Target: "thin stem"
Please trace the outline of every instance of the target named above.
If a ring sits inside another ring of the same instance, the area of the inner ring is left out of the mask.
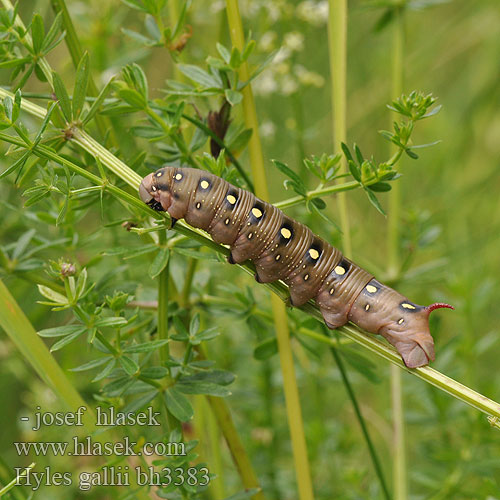
[[[373,463],[378,477],[380,481],[384,497],[388,500],[391,498],[384,478],[383,471],[374,446],[368,432],[368,430],[352,387],[349,380],[341,358],[335,347],[332,345],[330,349],[339,369],[342,379],[347,391],[355,412],[358,421],[360,425]]]
[[[402,372],[395,366],[391,366],[391,395],[393,435],[392,445],[393,459],[393,490],[395,500],[407,500],[408,494],[404,412],[402,386]],[[388,246],[388,266],[387,270],[388,276],[394,279],[400,274],[401,267],[400,258],[400,231],[401,187],[399,182],[394,182],[389,197],[388,226],[387,240]],[[399,6],[395,8],[395,17],[393,25],[392,58],[392,95],[395,99],[403,93],[404,68],[403,64],[404,50],[404,16],[403,7]],[[394,156],[401,152],[400,148],[395,147]],[[393,112],[392,119],[397,119],[397,114]]]
[[[260,487],[258,480],[251,463],[238,434],[229,409],[224,400],[220,398],[212,396],[207,396],[207,399],[217,420],[218,424],[221,429],[245,488],[250,489]],[[256,500],[265,500],[264,493],[259,492],[252,497]]]
[[[169,273],[169,266],[168,263],[159,275],[158,284],[158,298],[157,321],[157,331],[159,340],[168,339],[168,321],[169,299],[169,291],[168,287]],[[168,343],[159,349],[160,357],[162,364],[165,364],[169,359],[169,346]],[[160,247],[166,245],[166,231],[159,231],[159,243]]]
[[[347,0],[329,0],[328,33],[329,54],[331,81],[331,95],[333,110],[333,140],[335,153],[341,152],[341,142],[347,143],[346,120],[346,98],[347,32]],[[352,257],[352,249],[346,197],[342,192],[338,196],[338,203],[341,227],[343,235],[343,253],[348,257]],[[342,171],[347,172],[347,165],[344,158]]]
[[[285,304],[272,294],[271,302],[277,338],[284,388],[288,421],[291,437],[295,468],[300,500],[310,500],[314,498],[299,397],[295,374]],[[256,196],[269,201],[269,195],[258,125],[257,112],[250,83],[243,88],[243,109],[246,127],[253,130],[249,145],[250,159]],[[242,21],[239,10],[238,0],[226,0],[226,8],[232,44],[241,52],[245,44]],[[239,76],[241,81],[247,81],[249,77],[248,65],[244,63],[240,69]]]

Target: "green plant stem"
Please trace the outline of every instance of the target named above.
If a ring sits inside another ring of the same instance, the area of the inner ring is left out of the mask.
[[[333,109],[333,140],[335,153],[341,153],[341,143],[347,143],[347,95],[346,91],[347,73],[347,0],[329,0],[328,33],[329,55],[331,82],[331,97]],[[374,466],[375,471],[385,497],[389,498],[388,492],[382,469],[362,415],[340,358],[333,346],[331,350],[338,365],[343,381],[352,403]],[[345,189],[341,189],[338,195],[338,204],[342,234],[343,252],[348,258],[352,258],[352,247],[350,231],[350,226]],[[344,155],[342,159],[341,173],[347,173],[348,169]],[[340,187],[337,180],[335,187]]]
[[[207,396],[207,398],[218,424],[221,429],[245,488],[249,489],[256,488],[260,488],[258,480],[251,463],[238,434],[229,409],[224,400],[220,398],[212,396]],[[261,491],[252,497],[256,500],[265,500],[264,494]]]
[[[393,435],[392,443],[393,463],[393,492],[395,500],[408,500],[408,487],[406,457],[406,446],[402,384],[402,374],[398,367],[393,365],[390,370],[391,378],[392,431]],[[388,245],[388,263],[387,274],[393,279],[397,279],[401,268],[399,251],[400,239],[400,231],[401,187],[399,182],[394,182],[389,196],[388,225],[387,241]],[[403,64],[404,50],[404,12],[402,6],[396,6],[393,25],[392,58],[392,97],[395,99],[403,93],[404,68]],[[391,117],[397,121],[397,114],[393,113]],[[394,154],[398,154],[398,148],[396,150]]]
[[[328,33],[328,41],[331,82],[331,95],[333,110],[333,140],[335,153],[341,153],[341,142],[347,143],[346,120],[346,91],[347,31],[347,0],[329,0]],[[348,257],[352,257],[352,248],[350,234],[350,227],[347,208],[347,199],[341,192],[338,196],[338,203],[341,227],[343,235],[343,253]],[[347,164],[343,158],[342,172],[347,172]]]
[[[376,470],[377,475],[380,480],[383,494],[387,500],[391,499],[384,477],[383,471],[374,446],[369,435],[365,421],[361,413],[361,411],[354,392],[349,380],[341,358],[335,347],[331,345],[330,349],[338,367],[344,384],[346,388],[358,421],[360,425],[373,463]]]
[[[500,404],[471,389],[428,366],[414,369],[407,369],[397,352],[390,346],[371,334],[366,333],[356,326],[350,324],[338,329],[340,333],[384,359],[478,410],[492,417],[500,418]],[[92,150],[91,155],[99,159],[103,165],[111,169],[134,189],[138,189],[141,178],[124,163],[115,158],[114,163],[109,163],[109,154],[105,157],[101,157],[100,149]],[[39,156],[67,166],[73,171],[97,185],[102,185],[102,179],[39,144],[33,149],[33,153]],[[106,189],[113,195],[146,214],[155,218],[169,220],[169,215],[165,212],[159,213],[152,210],[136,197],[107,182]],[[175,231],[189,238],[193,239],[227,257],[230,253],[227,248],[216,243],[199,230],[192,229],[180,220],[175,227]],[[282,282],[275,282],[264,285],[284,301],[289,297],[288,288]],[[320,311],[314,303],[310,302],[299,309],[323,322]],[[27,147],[22,140],[4,133],[0,133],[0,141],[16,144],[22,148]],[[251,276],[255,275],[255,269],[252,263],[245,263],[237,266]],[[13,95],[0,88],[0,95]],[[23,109],[27,110],[33,107],[24,105]]]
[[[158,298],[157,321],[157,331],[159,340],[168,339],[168,330],[169,290],[168,286],[169,276],[169,265],[168,263],[159,275],[158,280]],[[168,343],[159,349],[160,358],[163,365],[169,360],[169,347]],[[166,245],[166,231],[159,231],[159,243],[160,247]]]
[[[299,396],[296,380],[285,304],[272,294],[271,302],[278,345],[284,388],[288,421],[291,437],[297,483],[300,500],[310,500],[314,498]],[[269,200],[269,194],[264,164],[262,148],[259,134],[257,113],[251,85],[244,86],[242,104],[246,127],[253,130],[249,145],[250,159],[256,195],[264,200]],[[238,0],[226,0],[226,8],[232,45],[242,52],[245,42],[242,22],[239,10]],[[239,76],[241,81],[247,81],[249,77],[248,64],[244,63],[240,69]]]

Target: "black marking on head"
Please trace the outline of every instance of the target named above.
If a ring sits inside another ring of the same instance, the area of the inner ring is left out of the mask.
[[[279,232],[279,236],[280,238],[279,243],[283,245],[286,245],[292,241],[294,235],[293,226],[290,222],[284,222],[281,226]]]
[[[164,211],[164,210],[160,202],[156,201],[153,197],[147,204],[149,206],[154,210],[157,211]]]
[[[170,191],[169,186],[165,183],[159,183],[157,182],[155,186],[156,186],[157,190],[164,192],[168,192]]]

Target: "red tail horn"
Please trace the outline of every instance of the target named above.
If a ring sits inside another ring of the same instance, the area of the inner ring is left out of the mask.
[[[429,314],[436,309],[443,308],[455,309],[454,308],[454,307],[449,304],[445,303],[435,303],[428,306],[427,307],[428,314]]]

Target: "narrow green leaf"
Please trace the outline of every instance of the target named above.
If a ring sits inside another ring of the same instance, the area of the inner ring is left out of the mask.
[[[242,93],[240,92],[229,89],[225,89],[225,96],[227,101],[233,106],[238,104],[242,101],[243,97]]]
[[[42,17],[38,14],[34,14],[32,21],[31,28],[33,47],[33,53],[37,55],[41,54],[41,49],[43,44],[45,35],[45,31]]]
[[[382,208],[377,198],[373,192],[368,189],[364,189],[367,195],[369,200],[372,204],[382,215],[386,216],[386,214]]]
[[[111,85],[116,77],[113,76],[107,83],[101,91],[96,99],[91,106],[88,112],[82,116],[82,122],[85,126],[95,115],[99,110],[105,99],[109,93],[111,89]]]
[[[54,47],[52,45],[61,29],[62,23],[62,12],[59,12],[56,16],[50,28],[45,37],[41,49],[41,53],[45,54]]]
[[[91,361],[81,365],[74,368],[69,369],[69,371],[71,371],[76,372],[89,370],[97,367],[109,362],[110,358],[106,356],[105,357],[97,358]]]
[[[159,379],[163,378],[167,376],[169,372],[167,368],[160,366],[152,366],[154,367],[149,367],[141,369],[141,375],[144,377],[152,379]]]
[[[125,406],[122,411],[126,414],[135,412],[140,409],[144,407],[158,395],[158,390],[152,390],[154,391],[147,392],[139,397],[135,399]]]
[[[215,396],[220,397],[225,397],[230,395],[232,393],[224,387],[214,383],[201,381],[193,382],[188,382],[190,381],[183,382],[179,380],[175,387],[184,394],[202,394]]]
[[[87,327],[84,325],[66,325],[62,326],[52,328],[46,329],[38,331],[38,335],[45,338],[56,337],[70,335],[78,333],[79,334],[87,331]]]
[[[207,72],[197,66],[191,65],[179,64],[178,69],[186,76],[191,80],[201,85],[206,88],[221,88],[218,80]]]
[[[193,409],[188,399],[181,393],[173,387],[171,387],[165,391],[165,401],[167,408],[172,415],[180,421],[185,422],[189,420],[193,417],[194,413]]]
[[[168,263],[170,253],[168,248],[164,247],[165,248],[160,248],[153,261],[149,269],[149,276],[153,279],[159,275],[166,267]]]
[[[60,76],[56,73],[52,71],[54,90],[56,95],[59,101],[60,107],[65,119],[67,123],[71,122],[72,111],[71,106],[71,102],[65,86]]]
[[[367,186],[370,190],[378,192],[386,192],[391,190],[391,185],[387,183],[383,182],[377,182],[377,183]]]
[[[88,52],[85,52],[82,57],[78,65],[76,73],[76,79],[74,89],[72,105],[73,116],[73,120],[77,120],[81,114],[85,101],[90,75],[90,68]]]
[[[118,359],[122,367],[129,376],[133,376],[134,375],[139,371],[139,367],[136,362],[132,359],[126,356],[122,356]]]
[[[75,333],[65,336],[61,339],[55,343],[54,343],[50,349],[51,353],[59,350],[70,343],[76,340],[82,333],[83,332],[75,332]]]
[[[115,358],[111,358],[102,371],[97,374],[92,380],[92,382],[96,382],[101,380],[105,378],[111,373],[114,368],[116,364],[116,360]],[[97,339],[96,338],[93,345],[97,345],[96,344]]]
[[[157,349],[167,344],[170,341],[167,339],[163,339],[159,340],[155,340],[143,343],[128,346],[122,350],[128,353],[143,353],[152,351]]]
[[[196,335],[199,329],[200,325],[200,318],[198,313],[196,313],[192,318],[190,322],[189,329],[189,334],[192,336]]]
[[[258,345],[256,347],[253,354],[254,358],[261,361],[268,359],[277,353],[278,351],[277,341],[275,337],[273,337],[263,341]]]

